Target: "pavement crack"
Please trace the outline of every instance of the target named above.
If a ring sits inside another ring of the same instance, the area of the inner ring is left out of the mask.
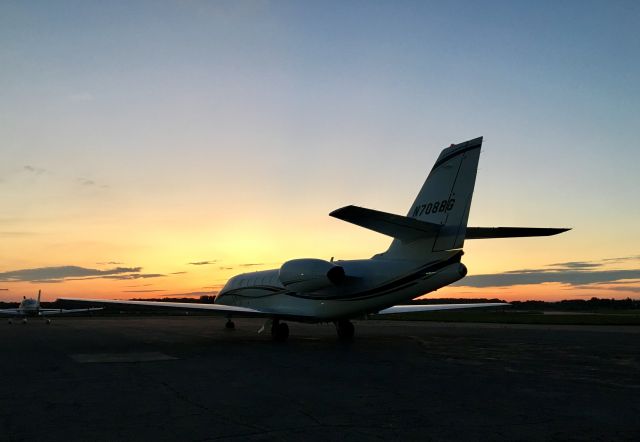
[[[154,380],[157,383],[173,394],[174,397],[179,400],[208,413],[215,414],[215,416],[242,427],[254,429],[259,432],[261,431],[265,431],[266,429],[260,426],[240,421],[240,420],[233,418],[217,409],[214,410],[201,403],[191,399],[189,396],[177,389],[167,382]]]
[[[312,414],[309,412],[308,412],[301,408],[300,409],[299,407],[298,412],[312,421],[317,425],[320,426],[324,425],[321,421]]]

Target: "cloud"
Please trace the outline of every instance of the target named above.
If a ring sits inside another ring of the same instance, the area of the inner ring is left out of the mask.
[[[33,166],[29,165],[25,165],[24,168],[26,171],[37,175],[41,175],[47,172],[47,170],[42,168],[40,168]]]
[[[81,177],[80,177],[76,179],[76,182],[85,187],[94,187],[107,188],[110,186],[106,185],[97,183],[93,180]]]
[[[0,273],[0,281],[38,281],[54,279],[62,279],[76,277],[83,277],[111,275],[125,273],[139,272],[141,267],[126,268],[120,267],[108,270],[102,270],[79,267],[80,266],[59,266],[57,267],[47,267],[27,269],[23,269]]]
[[[640,279],[623,279],[623,280],[600,282],[579,286],[573,286],[569,288],[572,288],[586,290],[591,290],[620,291],[632,292],[636,293],[640,293]]]
[[[180,272],[175,272],[169,273],[172,275],[186,274],[189,272],[183,271],[178,271]]]
[[[217,262],[217,260],[207,260],[209,261],[204,261],[190,262],[187,264],[192,265],[198,266],[205,265],[209,265],[213,264]]]
[[[609,284],[616,283],[622,280],[636,279],[640,279],[640,269],[633,269],[591,270],[586,267],[580,267],[577,270],[569,267],[561,269],[529,269],[492,274],[474,275],[468,276],[453,285],[460,286],[483,288],[490,287],[501,287],[517,285],[552,283],[566,284],[572,286],[580,286],[600,284]]]
[[[92,186],[96,185],[95,181],[89,179],[83,178],[77,178],[77,182],[84,186]]]
[[[123,280],[160,277],[167,275],[162,274],[144,274],[140,273],[142,267],[118,267],[111,269],[103,270],[87,268],[76,266],[59,266],[55,267],[47,267],[17,270],[0,273],[0,281],[16,282],[20,281],[46,283],[56,283],[65,281],[95,279],[112,279]]]
[[[44,279],[40,280],[36,280],[30,281],[27,282],[42,284],[52,284],[61,283],[68,280],[74,280],[72,279]],[[89,278],[87,279],[91,279],[93,278]]]
[[[640,279],[628,279],[630,280],[625,280],[609,282],[608,284],[611,285],[621,285],[636,284],[640,284]]]
[[[604,259],[601,261],[610,263],[611,262],[623,262],[627,261],[638,260],[640,261],[640,255],[635,255],[631,256],[614,258],[610,258]]]
[[[238,267],[249,267],[260,266],[269,265],[269,263],[241,263],[243,264],[238,264]],[[232,266],[221,266],[220,265],[219,270],[232,270],[235,268]]]
[[[552,264],[547,267],[556,267],[574,269],[588,269],[602,267],[604,264],[601,262],[576,261],[571,262]]]
[[[129,293],[143,293],[160,292],[164,292],[168,290],[156,289],[147,289],[145,290],[126,290],[122,292]]]
[[[605,288],[605,290],[618,291],[623,291],[627,292],[640,293],[640,286],[617,286],[615,287],[609,287]]]
[[[587,270],[604,267],[616,263],[622,263],[636,260],[640,260],[640,255],[632,255],[632,256],[608,258],[592,261],[574,261],[552,264],[545,267],[555,267],[555,270],[569,269],[578,270]],[[525,272],[523,270],[516,272]],[[539,271],[535,269],[534,272]]]
[[[0,291],[8,291],[11,289],[5,288],[0,288]]]
[[[517,285],[552,283],[558,283],[577,288],[584,288],[608,290],[623,290],[623,288],[607,288],[602,285],[625,284],[637,284],[636,280],[640,279],[640,268],[626,269],[611,269],[611,264],[640,261],[640,255],[633,255],[624,257],[609,258],[591,261],[573,261],[551,264],[539,269],[524,269],[493,274],[474,275],[468,276],[453,285],[457,286],[482,288],[491,287],[506,287]],[[627,290],[636,291],[633,287],[627,286]]]
[[[640,284],[640,279],[624,279],[622,280],[612,281],[606,282],[602,282],[591,284],[594,285],[604,285],[608,286],[615,285],[623,285],[636,284]]]
[[[209,291],[201,291],[182,293],[162,294],[163,297],[191,297],[208,296],[212,296],[218,294],[218,290],[213,290]]]
[[[168,275],[162,274],[148,274],[132,273],[134,274],[115,275],[101,276],[98,278],[111,279],[121,280],[142,279],[164,277]]]
[[[124,263],[120,262],[113,261],[110,261],[106,262],[99,262],[95,263],[98,265],[121,265]]]

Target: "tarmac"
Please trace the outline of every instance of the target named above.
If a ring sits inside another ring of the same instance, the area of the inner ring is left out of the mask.
[[[56,318],[50,326],[36,319],[26,324],[0,322],[0,441],[121,441],[142,440],[173,441],[291,441],[608,440],[640,440],[640,326],[538,326],[385,321],[356,321],[356,337],[351,343],[338,342],[333,325],[290,324],[291,334],[287,343],[272,342],[268,334],[256,334],[263,322],[252,319],[236,319],[236,330],[226,330],[220,317],[124,317]]]

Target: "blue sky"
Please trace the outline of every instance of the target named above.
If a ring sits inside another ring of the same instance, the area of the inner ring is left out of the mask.
[[[441,147],[482,135],[486,136],[470,221],[474,225],[570,226],[575,229],[561,238],[470,243],[465,258],[472,276],[541,267],[558,262],[595,261],[637,256],[640,244],[637,228],[640,151],[634,130],[640,120],[640,4],[631,1],[491,2],[198,2],[3,2],[0,6],[0,139],[3,154],[0,166],[0,230],[5,241],[0,250],[0,272],[69,266],[94,267],[96,262],[118,262],[154,274],[188,271],[174,266],[216,258],[225,268],[251,262],[278,263],[297,256],[366,257],[387,247],[387,239],[328,218],[327,212],[349,203],[405,214]],[[233,271],[189,268],[189,273],[164,284],[178,291],[197,291],[225,280]],[[8,297],[31,288],[16,285]]]

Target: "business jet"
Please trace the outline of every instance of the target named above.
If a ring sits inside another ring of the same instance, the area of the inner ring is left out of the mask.
[[[468,274],[462,261],[464,240],[555,235],[570,230],[565,228],[482,227],[467,227],[482,142],[481,137],[444,148],[438,157],[416,199],[405,216],[350,205],[331,212],[331,216],[391,237],[392,241],[388,249],[368,259],[330,261],[312,258],[294,259],[286,262],[278,269],[241,274],[231,278],[217,296],[213,304],[201,304],[141,301],[97,300],[62,298],[64,302],[128,305],[143,307],[212,311],[228,317],[226,328],[234,329],[233,317],[265,317],[267,321],[260,331],[270,327],[273,339],[284,342],[289,335],[288,321],[315,323],[321,322],[334,323],[340,338],[351,339],[355,333],[351,320],[373,314],[382,315],[410,312],[499,306],[505,303],[426,305],[397,305],[454,283]]]
[[[104,309],[103,307],[95,308],[65,309],[58,309],[42,308],[40,304],[41,292],[39,289],[37,299],[23,297],[23,299],[17,308],[9,309],[0,309],[0,315],[22,318],[22,323],[26,325],[28,317],[44,317],[47,324],[51,324],[51,320],[47,316],[69,314],[74,313],[95,311]],[[10,317],[7,323],[12,324],[12,320]]]

